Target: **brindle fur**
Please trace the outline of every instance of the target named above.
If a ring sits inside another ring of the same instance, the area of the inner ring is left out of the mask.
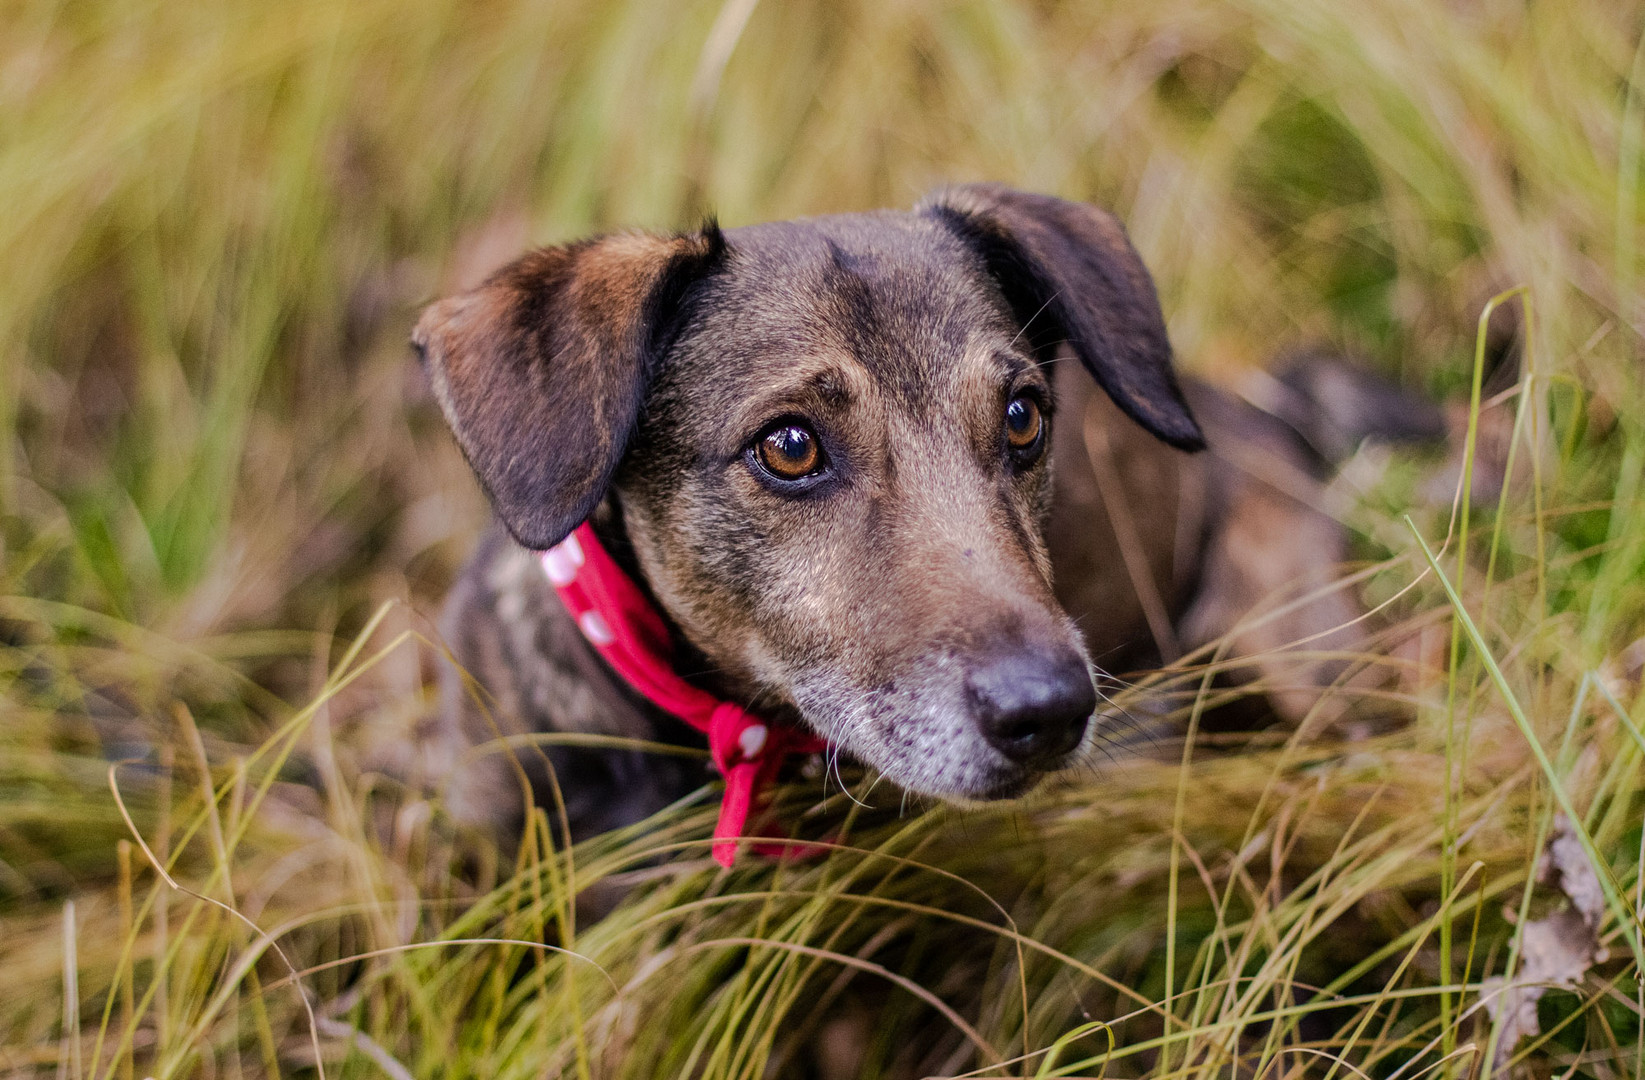
[[[554,598],[533,556],[586,518],[657,602],[680,642],[680,671],[717,693],[815,731],[914,794],[961,799],[1016,795],[1039,775],[992,750],[968,715],[966,672],[1002,650],[1071,651],[1115,669],[1172,655],[1228,631],[1251,605],[1282,584],[1327,580],[1345,554],[1341,528],[1308,504],[1321,474],[1298,425],[1198,386],[1179,389],[1151,280],[1114,218],[1094,208],[988,185],[944,191],[910,213],[858,214],[664,237],[630,233],[531,253],[471,292],[431,307],[414,334],[445,413],[500,517],[451,595],[444,626],[456,660],[489,693],[489,701],[455,676],[447,680],[443,734],[451,753],[510,733],[577,731],[689,744],[698,737],[636,696],[598,660]],[[702,782],[702,768],[626,750],[556,748],[516,757],[542,802],[551,763],[579,836],[639,819]],[[774,419],[799,416],[814,424],[834,472],[802,493],[776,491],[748,462],[750,442]],[[457,816],[507,827],[523,804],[513,758],[493,752],[456,771],[448,799]],[[1038,394],[1051,427],[1049,455],[1023,472],[1002,455],[1001,415],[1013,393]],[[1348,622],[1358,609],[1340,592],[1236,639],[1255,653]],[[1266,658],[1257,666],[1291,686],[1274,704],[1293,720],[1309,708],[1338,670]],[[1284,491],[1257,475],[1276,461],[1300,487]],[[1327,644],[1351,648],[1359,632],[1348,627]],[[1105,736],[1102,713],[1086,741]]]

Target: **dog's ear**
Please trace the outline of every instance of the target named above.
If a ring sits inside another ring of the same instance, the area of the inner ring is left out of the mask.
[[[951,187],[926,199],[917,210],[943,222],[980,255],[1039,356],[1048,360],[1065,340],[1099,384],[1121,410],[1162,441],[1184,450],[1200,450],[1206,444],[1173,372],[1171,350],[1152,279],[1115,217],[1091,206],[989,184]]]
[[[545,549],[559,542],[593,511],[605,494],[631,436],[657,360],[678,323],[686,291],[726,258],[726,242],[712,221],[699,232],[668,237],[635,232],[534,251],[496,273],[476,290],[432,304],[423,314],[411,339],[427,368],[435,394],[461,448],[511,535],[527,548]]]

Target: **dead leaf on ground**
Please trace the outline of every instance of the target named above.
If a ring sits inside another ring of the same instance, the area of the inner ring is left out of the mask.
[[[1600,881],[1569,820],[1562,814],[1557,816],[1536,877],[1540,883],[1557,886],[1568,902],[1544,918],[1527,921],[1522,928],[1518,971],[1508,978],[1492,977],[1481,983],[1481,1000],[1497,1030],[1496,1067],[1504,1066],[1521,1038],[1541,1034],[1536,1004],[1548,989],[1578,987],[1590,967],[1609,958],[1596,935],[1605,905]]]

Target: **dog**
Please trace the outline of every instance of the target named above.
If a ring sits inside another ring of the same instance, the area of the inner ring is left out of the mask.
[[[702,736],[654,705],[606,664],[556,597],[537,556],[584,522],[663,614],[681,676],[774,722],[808,731],[915,797],[960,801],[1014,798],[1112,733],[1119,712],[1102,706],[1109,672],[1168,661],[1222,636],[1268,681],[1275,713],[1294,722],[1317,704],[1343,663],[1287,656],[1288,642],[1340,653],[1362,641],[1355,598],[1330,587],[1348,553],[1344,529],[1315,504],[1330,465],[1364,433],[1425,437],[1437,421],[1368,377],[1317,378],[1318,363],[1276,381],[1278,404],[1265,407],[1178,377],[1153,281],[1117,219],[1096,207],[994,185],[939,190],[908,212],[863,213],[675,234],[619,233],[529,252],[472,290],[429,306],[412,336],[444,415],[497,516],[450,594],[442,626],[454,659],[433,739],[456,767],[445,800],[457,819],[506,831],[520,827],[523,770],[539,806],[557,782],[573,840],[636,822],[703,784],[700,762],[610,746],[550,746],[540,753],[475,752],[501,735],[558,732],[700,746]],[[1241,624],[1253,605],[1285,587],[1305,598],[1270,619]]]

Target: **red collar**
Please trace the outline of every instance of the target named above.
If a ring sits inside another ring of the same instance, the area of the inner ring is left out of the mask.
[[[785,755],[823,752],[826,742],[789,727],[769,725],[734,703],[721,700],[680,678],[671,665],[672,642],[665,623],[635,582],[616,564],[585,521],[556,546],[540,554],[542,566],[561,601],[600,656],[635,689],[654,704],[707,735],[712,758],[726,781],[712,852],[717,863],[730,868],[758,796],[772,783]]]

